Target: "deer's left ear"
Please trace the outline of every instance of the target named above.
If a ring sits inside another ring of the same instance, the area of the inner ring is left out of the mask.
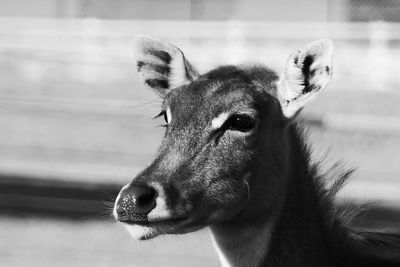
[[[144,36],[137,36],[134,41],[134,51],[136,62],[137,70],[141,79],[145,85],[161,96],[165,96],[171,89],[190,83],[198,78],[199,74],[186,59],[181,50],[173,45],[155,38]]]
[[[277,93],[282,109],[284,115],[288,118],[294,117],[304,106],[314,99],[317,94],[329,83],[332,75],[333,42],[327,38],[310,43],[301,50],[297,50],[291,54],[287,62],[283,73],[278,83]]]

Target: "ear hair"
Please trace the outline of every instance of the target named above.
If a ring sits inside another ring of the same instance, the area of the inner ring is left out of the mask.
[[[152,37],[144,36],[137,36],[134,41],[134,51],[138,73],[141,79],[145,84],[148,87],[156,91],[159,95],[163,96],[171,90],[189,83],[198,78],[199,74],[186,59],[181,50],[173,45]]]
[[[294,51],[288,58],[284,71],[278,83],[278,97],[280,101],[284,115],[287,117],[291,117],[297,114],[303,107],[314,99],[318,94],[330,81],[332,74],[332,67],[333,45],[332,41],[328,39],[322,39],[311,43],[304,47],[303,49]]]

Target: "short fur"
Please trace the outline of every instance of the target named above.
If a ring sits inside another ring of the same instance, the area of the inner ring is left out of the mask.
[[[173,117],[167,121],[165,135],[155,160],[121,191],[116,202],[115,210],[122,208],[118,203],[129,187],[139,184],[157,185],[161,205],[150,211],[151,216],[141,213],[139,217],[131,210],[122,210],[127,228],[134,237],[140,239],[149,239],[165,233],[187,233],[206,227],[210,228],[223,266],[400,266],[400,236],[381,233],[355,231],[349,224],[354,213],[352,209],[339,209],[334,202],[335,195],[344,184],[351,171],[320,173],[319,164],[311,163],[311,155],[300,123],[295,118],[301,109],[323,89],[331,77],[331,67],[332,43],[327,40],[316,41],[291,55],[282,78],[264,65],[250,66],[225,66],[217,68],[203,75],[199,75],[176,47],[151,38],[143,38],[136,40],[137,66],[144,83],[163,97],[162,114]],[[251,120],[250,128],[240,129],[230,123],[239,117]],[[332,186],[327,189],[325,183],[327,176],[335,177]],[[180,86],[172,87],[170,80],[181,80]],[[212,121],[216,118],[222,120],[213,126]],[[160,78],[163,82],[148,82]],[[116,219],[122,220],[116,212]],[[173,75],[167,70],[174,69]]]

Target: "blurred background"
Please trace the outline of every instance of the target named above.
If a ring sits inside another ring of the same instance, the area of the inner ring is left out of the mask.
[[[221,64],[262,61],[280,73],[290,52],[316,39],[331,38],[335,43],[333,80],[318,100],[304,110],[303,117],[309,127],[316,158],[326,157],[328,163],[339,161],[358,169],[340,195],[339,203],[360,203],[370,199],[379,203],[355,222],[355,227],[400,232],[400,226],[400,52],[400,2],[395,0],[300,0],[245,0],[113,0],[0,0],[0,266],[144,266],[219,266],[206,230],[184,236],[170,236],[140,243],[130,239],[122,227],[114,223],[109,214],[111,204],[121,185],[125,184],[152,159],[164,131],[156,126],[161,122],[152,119],[159,111],[159,101],[154,94],[142,86],[135,71],[131,45],[133,37],[138,34],[151,35],[168,41],[181,48],[189,59],[202,73]]]

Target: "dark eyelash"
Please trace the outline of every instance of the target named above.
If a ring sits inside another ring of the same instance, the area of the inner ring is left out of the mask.
[[[159,118],[159,117],[167,115],[166,114],[166,110],[162,110],[159,114],[154,117],[153,119]]]
[[[161,117],[164,117],[165,122],[167,122],[167,115],[166,110],[162,110],[160,113],[153,118],[154,119]],[[168,123],[164,124],[158,126],[160,127],[168,128],[166,127],[168,127]]]

